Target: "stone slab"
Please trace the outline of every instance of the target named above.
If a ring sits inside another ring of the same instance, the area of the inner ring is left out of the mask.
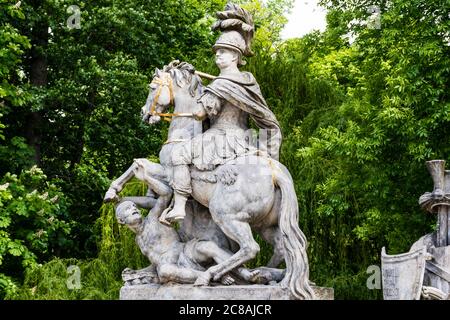
[[[279,286],[261,285],[243,285],[221,286],[198,287],[191,285],[184,285],[176,284],[163,286],[156,284],[143,284],[141,285],[133,285],[123,286],[120,291],[120,300],[292,300],[292,297],[288,290],[284,289]],[[334,300],[334,290],[331,288],[312,286],[319,300]]]

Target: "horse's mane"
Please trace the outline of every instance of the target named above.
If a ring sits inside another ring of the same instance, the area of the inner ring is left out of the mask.
[[[189,84],[189,89],[190,95],[194,97],[197,89],[201,92],[202,88],[202,81],[200,77],[195,72],[195,68],[190,64],[186,62],[180,62],[177,60],[175,60],[170,63],[164,67],[162,71],[170,74],[172,78],[179,87],[183,87],[183,79]]]

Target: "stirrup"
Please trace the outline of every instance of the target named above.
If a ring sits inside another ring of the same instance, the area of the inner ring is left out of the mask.
[[[176,216],[178,215],[173,216],[167,215],[167,212],[164,216],[164,218],[165,220],[170,222],[171,221],[175,222],[177,221],[184,220],[185,216],[186,215],[180,216]],[[173,209],[172,207],[171,209]]]
[[[159,222],[167,226],[172,227],[170,221],[166,220],[166,216],[168,212],[172,209],[172,207],[171,205],[165,209],[164,210],[161,214],[159,218],[158,217]]]

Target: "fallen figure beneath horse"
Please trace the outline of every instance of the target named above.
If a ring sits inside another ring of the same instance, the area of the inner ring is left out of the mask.
[[[136,241],[141,251],[151,262],[151,266],[140,270],[125,269],[123,274],[124,280],[133,280],[139,284],[146,283],[158,283],[162,284],[170,282],[181,283],[194,283],[210,265],[222,262],[232,256],[232,252],[211,240],[195,238],[182,243],[180,235],[175,229],[159,223],[157,214],[151,210],[145,219],[134,201],[124,200],[116,206],[116,217],[119,223],[125,225],[136,234]],[[265,268],[250,270],[246,268],[240,267],[225,275],[219,281],[226,286],[237,282],[241,284],[250,283],[266,284],[279,281],[284,277],[284,270],[272,268]],[[139,203],[151,208],[154,203],[150,197],[141,197]]]

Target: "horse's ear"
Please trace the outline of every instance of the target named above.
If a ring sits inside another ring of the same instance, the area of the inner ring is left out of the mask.
[[[161,78],[161,72],[157,67],[155,70],[155,76],[159,78],[160,76]]]

